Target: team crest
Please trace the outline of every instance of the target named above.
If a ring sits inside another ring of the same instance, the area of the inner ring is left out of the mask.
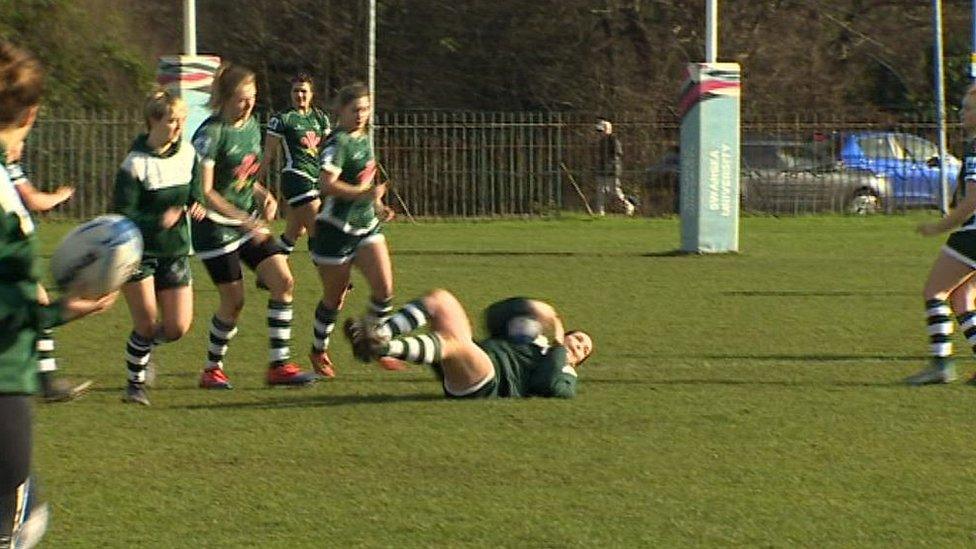
[[[235,187],[237,191],[241,191],[247,186],[251,179],[259,171],[259,164],[256,154],[251,153],[245,156],[242,160],[239,166],[234,169],[234,174],[237,181]]]
[[[312,156],[316,156],[318,152],[318,147],[321,141],[321,139],[318,133],[312,130],[308,130],[302,138],[300,142],[306,153]]]

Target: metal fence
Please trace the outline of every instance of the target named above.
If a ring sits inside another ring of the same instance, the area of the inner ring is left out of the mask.
[[[559,210],[584,210],[583,200],[592,200],[596,188],[593,174],[597,143],[593,116],[572,113],[393,112],[377,115],[376,135],[377,154],[396,191],[391,204],[416,216],[481,217],[542,214]],[[938,168],[931,157],[936,125],[923,119],[882,124],[808,116],[744,121],[742,136],[742,204],[744,210],[788,214],[865,211],[893,212],[938,205]],[[49,112],[43,113],[25,148],[25,167],[33,183],[45,190],[69,182],[79,189],[73,199],[59,208],[54,214],[82,218],[104,213],[110,205],[115,172],[143,123],[138,112]],[[624,147],[623,188],[645,215],[672,214],[677,208],[679,125],[671,115],[624,114],[614,117],[614,128]],[[950,127],[950,151],[961,159],[962,133],[958,124]]]

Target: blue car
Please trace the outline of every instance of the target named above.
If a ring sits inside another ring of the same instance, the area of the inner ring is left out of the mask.
[[[846,168],[868,171],[879,176],[887,176],[891,183],[892,202],[897,206],[937,206],[941,204],[941,187],[938,148],[935,144],[923,138],[906,133],[888,132],[850,132],[841,135],[840,158]],[[950,194],[955,186],[961,163],[955,156],[947,155],[947,166]]]

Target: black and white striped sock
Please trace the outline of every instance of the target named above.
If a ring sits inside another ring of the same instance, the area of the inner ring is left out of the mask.
[[[57,370],[57,364],[54,355],[55,344],[53,337],[53,330],[44,328],[41,332],[36,344],[36,348],[38,353],[38,370],[43,374],[53,372]]]
[[[426,325],[429,321],[430,316],[423,303],[423,300],[416,300],[409,303],[386,320],[377,330],[377,335],[383,338],[387,339],[399,336],[413,331]]]
[[[273,300],[269,300],[267,314],[268,331],[270,343],[270,367],[278,367],[288,362],[290,355],[291,328],[293,316],[292,303]]]
[[[953,331],[953,323],[950,307],[946,300],[938,299],[926,300],[926,310],[931,356],[935,358],[949,358],[953,353],[951,337]]]
[[[126,362],[128,373],[128,382],[140,384],[146,382],[146,368],[149,362],[153,344],[152,340],[144,337],[132,330],[126,345]]]
[[[371,320],[375,325],[381,325],[386,322],[392,312],[392,297],[381,301],[371,297],[369,308],[367,314],[367,318]]]
[[[436,333],[413,336],[406,336],[390,340],[383,348],[382,355],[418,364],[433,365],[439,363],[441,359],[442,341]]]
[[[313,327],[313,342],[312,346],[313,352],[320,353],[324,352],[328,349],[330,336],[334,329],[339,311],[327,307],[320,301],[315,310],[315,317]]]
[[[223,322],[214,315],[211,320],[209,339],[207,363],[206,369],[223,368],[223,359],[227,351],[230,340],[237,334],[238,330],[236,326]]]

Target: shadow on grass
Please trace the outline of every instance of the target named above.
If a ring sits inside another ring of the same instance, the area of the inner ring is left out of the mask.
[[[721,292],[720,295],[742,297],[864,297],[887,296],[913,296],[917,293],[906,291],[886,291],[868,290],[854,291],[850,290],[828,291],[786,290],[761,290],[757,291],[731,291]]]
[[[690,354],[673,355],[631,353],[614,354],[618,358],[656,360],[656,361],[697,359],[718,361],[727,360],[749,360],[765,362],[774,361],[803,362],[845,362],[868,361],[927,361],[929,357],[920,355],[887,355],[883,354],[869,355],[847,354],[824,354],[820,353],[800,354]]]
[[[872,382],[868,381],[798,381],[776,380],[734,379],[694,379],[690,378],[680,379],[587,379],[580,382],[584,384],[605,385],[630,385],[663,386],[739,386],[747,387],[764,386],[791,388],[830,387],[858,387],[884,388],[907,387],[904,383],[898,380]]]
[[[172,408],[191,410],[228,410],[251,409],[304,408],[356,405],[385,404],[407,402],[425,402],[444,399],[442,395],[427,393],[417,393],[413,394],[389,395],[381,394],[359,395],[317,395],[299,398],[264,399],[259,401],[181,405],[167,407]]]

